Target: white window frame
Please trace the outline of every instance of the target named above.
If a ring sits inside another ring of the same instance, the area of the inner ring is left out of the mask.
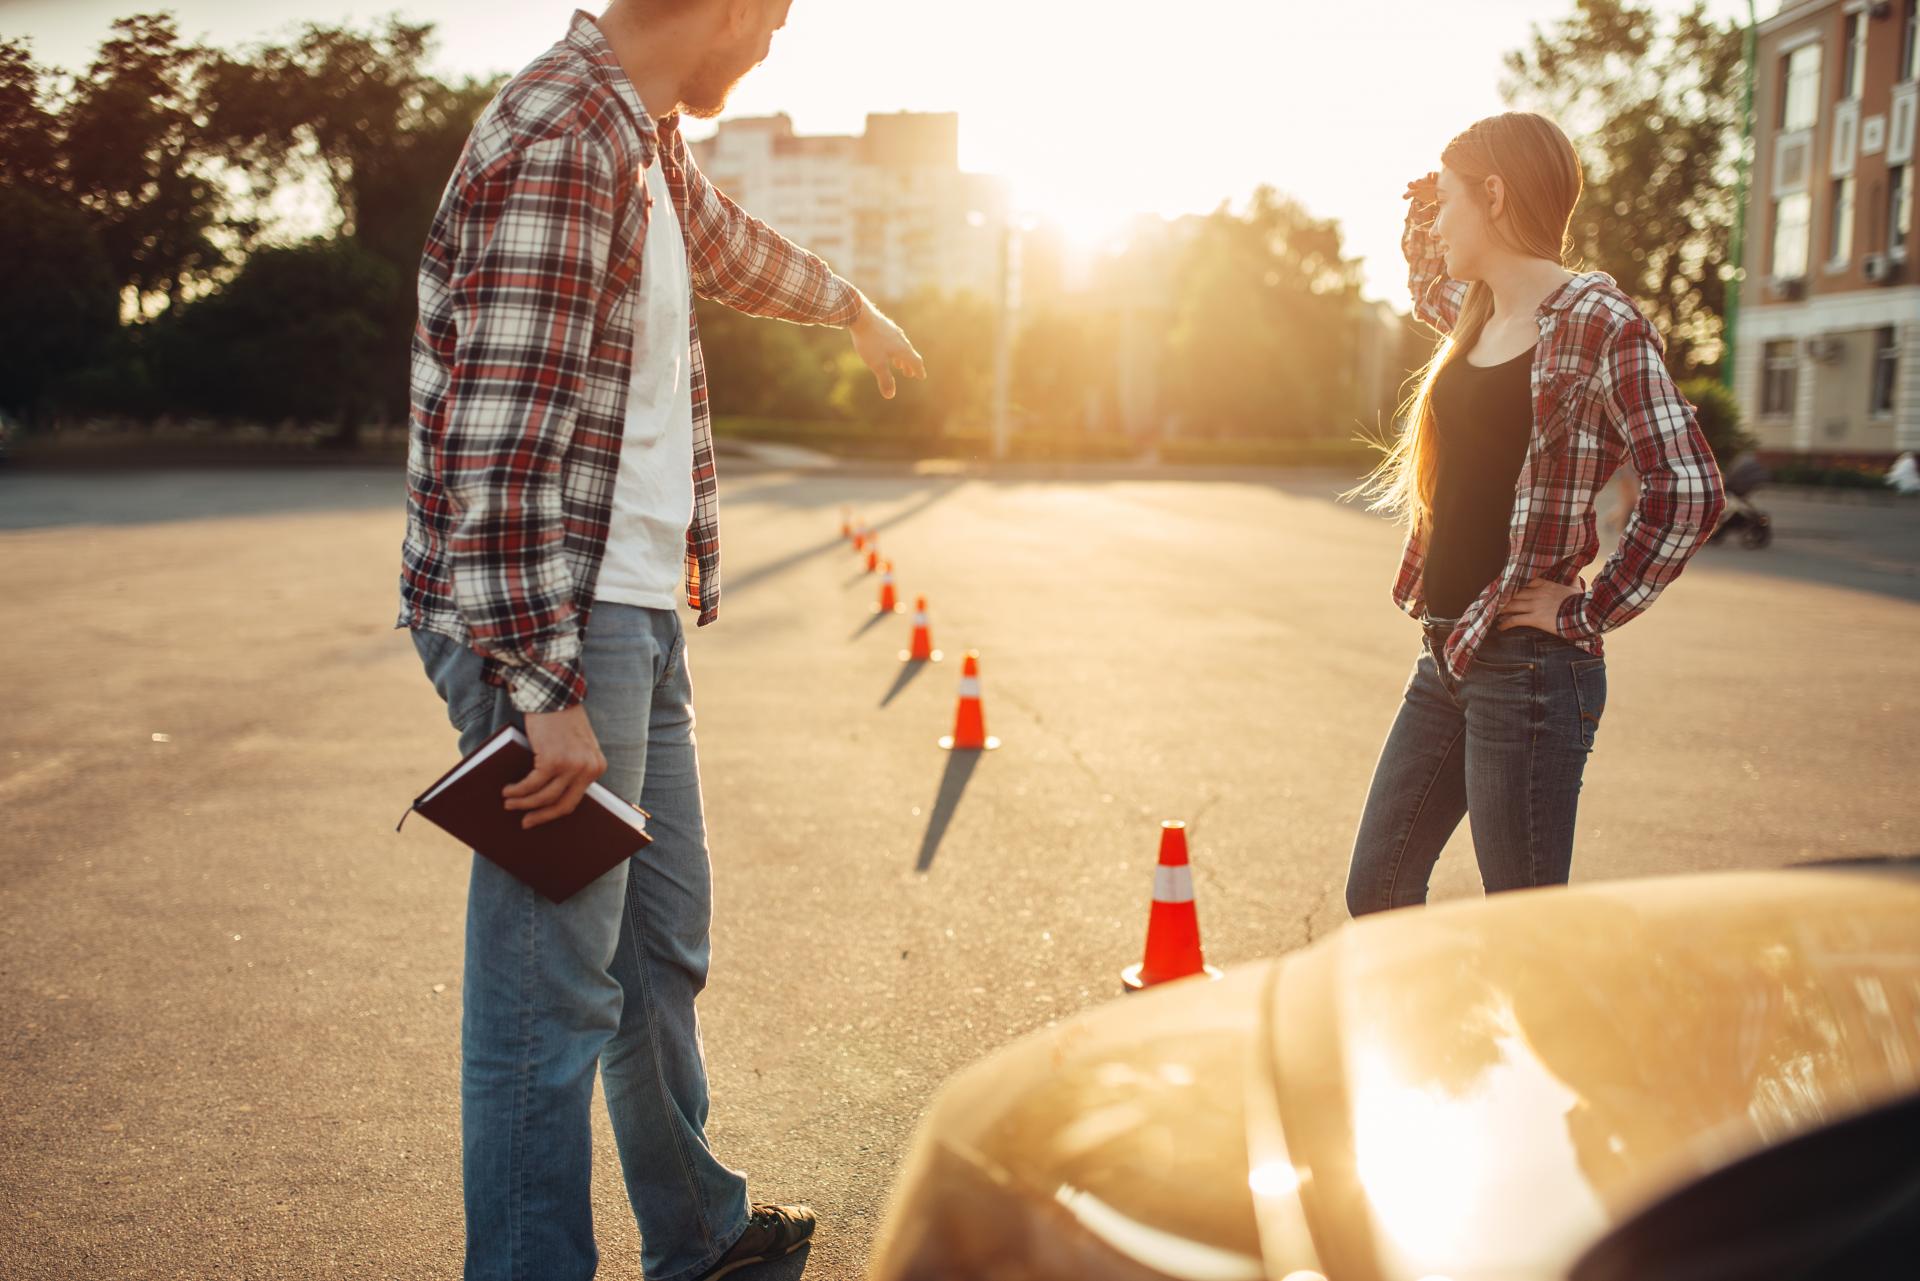
[[[1795,412],[1798,390],[1799,343],[1792,338],[1764,341],[1761,351],[1761,382],[1758,409],[1759,417],[1771,419],[1791,418]],[[1776,401],[1770,394],[1777,384],[1785,392],[1778,400],[1784,407],[1776,407]]]
[[[1776,135],[1772,172],[1772,195],[1776,199],[1808,190],[1808,181],[1811,173],[1812,143],[1811,131],[1802,130]]]
[[[1781,106],[1778,126],[1782,133],[1809,132],[1817,126],[1821,114],[1822,90],[1825,67],[1822,44],[1817,35],[1788,48],[1783,48],[1780,57]],[[1794,101],[1795,76],[1793,69],[1795,61],[1810,53],[1813,64],[1811,72],[1801,72],[1807,84],[1804,100],[1808,108],[1804,121],[1789,116],[1788,112]]]
[[[1856,99],[1849,99],[1837,104],[1834,116],[1834,126],[1830,151],[1830,176],[1838,178],[1852,174],[1857,164],[1860,127],[1860,102]]]
[[[1920,109],[1920,85],[1908,84],[1895,89],[1891,97],[1885,162],[1891,165],[1908,163],[1912,159],[1915,131],[1916,114]]]
[[[1798,191],[1784,196],[1774,202],[1770,232],[1769,259],[1769,276],[1780,280],[1805,279],[1811,261],[1812,201],[1810,192]],[[1798,257],[1797,268],[1782,269],[1782,228],[1797,226],[1800,242],[1794,257]],[[1794,222],[1788,222],[1783,216],[1785,207],[1790,201],[1804,210],[1804,216]]]
[[[1844,270],[1850,263],[1853,255],[1854,233],[1857,221],[1858,185],[1854,175],[1849,173],[1833,179],[1829,189],[1829,237],[1827,266],[1830,271]],[[1846,196],[1844,207],[1840,198],[1842,190]]]
[[[1844,16],[1842,41],[1843,59],[1840,74],[1840,88],[1841,100],[1857,103],[1864,94],[1869,18],[1864,5],[1849,7]]]
[[[1894,325],[1886,325],[1873,330],[1874,347],[1869,366],[1870,374],[1869,413],[1876,419],[1891,418],[1897,410],[1899,387],[1899,363],[1901,343],[1900,328]],[[1890,366],[1884,382],[1888,398],[1884,405],[1878,403],[1882,385],[1882,366]]]
[[[1899,79],[1904,82],[1911,82],[1920,76],[1920,0],[1905,0],[1904,29],[1901,34],[1898,71]]]
[[[1907,257],[1913,231],[1912,220],[1914,174],[1912,164],[1890,166],[1887,196],[1887,244],[1889,255],[1894,259],[1903,260]],[[1902,226],[1900,217],[1899,198],[1904,191],[1906,223]],[[1894,179],[1897,168],[1899,180],[1897,184]],[[1896,236],[1904,237],[1896,244]]]

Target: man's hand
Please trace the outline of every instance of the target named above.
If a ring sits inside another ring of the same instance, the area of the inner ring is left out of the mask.
[[[924,361],[898,326],[862,295],[863,303],[861,313],[848,327],[856,352],[873,372],[882,397],[894,398],[896,386],[893,370],[897,368],[904,375],[919,379],[926,378]]]
[[[1558,635],[1557,618],[1560,605],[1567,597],[1582,594],[1585,585],[1566,585],[1542,578],[1535,578],[1514,594],[1499,616],[1498,627],[1502,631],[1521,626],[1533,626],[1552,635]]]
[[[503,789],[506,810],[532,810],[521,819],[524,830],[572,813],[590,784],[606,771],[607,763],[601,753],[583,702],[560,711],[549,713],[528,713],[525,718],[527,733],[535,758],[534,769],[524,778]]]

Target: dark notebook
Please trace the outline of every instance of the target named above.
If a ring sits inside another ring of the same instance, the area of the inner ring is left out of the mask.
[[[525,830],[520,823],[529,810],[506,808],[503,788],[528,776],[535,764],[530,742],[518,727],[508,723],[414,799],[408,813],[417,812],[554,901],[562,901],[652,842],[645,830],[647,812],[593,781],[572,813]]]

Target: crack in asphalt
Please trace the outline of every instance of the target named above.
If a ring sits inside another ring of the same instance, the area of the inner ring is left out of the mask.
[[[1030,717],[1036,726],[1057,740],[1076,764],[1101,790],[1102,794],[1110,794],[1098,774],[1067,735],[1049,726],[1040,712],[1023,698],[1003,687],[996,687],[997,696],[1009,702]]]

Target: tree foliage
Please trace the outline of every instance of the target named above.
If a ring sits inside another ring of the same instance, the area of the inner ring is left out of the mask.
[[[1360,411],[1354,354],[1364,340],[1359,325],[1360,262],[1344,255],[1337,222],[1312,218],[1300,204],[1263,185],[1242,214],[1220,209],[1206,219],[1186,246],[1173,302],[1167,354],[1170,389],[1181,408],[1181,435],[1224,436],[1314,435],[1347,431]]]
[[[1666,336],[1668,366],[1680,375],[1717,363],[1727,286],[1730,231],[1735,215],[1734,178],[1740,138],[1742,28],[1710,21],[1700,0],[1665,25],[1651,5],[1624,0],[1575,0],[1571,14],[1545,28],[1536,25],[1528,47],[1508,53],[1505,95],[1514,104],[1556,117],[1581,153],[1588,186],[1571,225],[1574,241],[1587,266],[1611,272]]]

